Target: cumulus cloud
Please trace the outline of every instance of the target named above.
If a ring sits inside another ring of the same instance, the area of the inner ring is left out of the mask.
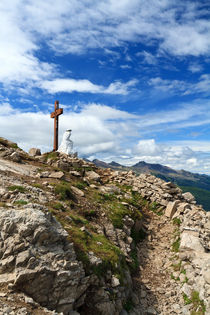
[[[136,79],[131,80],[125,83],[119,82],[121,81],[116,81],[112,83],[107,87],[102,86],[100,85],[94,84],[88,80],[62,79],[54,79],[56,80],[48,81],[42,81],[39,85],[39,87],[48,91],[48,93],[53,94],[60,92],[66,92],[70,93],[74,92],[89,93],[113,94],[118,95],[125,95],[129,93],[131,87],[135,86],[138,82]]]
[[[148,84],[156,89],[167,93],[180,94],[185,95],[189,94],[202,93],[209,93],[210,75],[208,74],[202,74],[197,81],[192,83],[181,80],[176,80],[162,79],[161,77],[157,77],[149,79]]]
[[[81,54],[91,49],[104,49],[105,53],[115,54],[115,58],[120,58],[111,48],[122,46],[129,42],[141,42],[147,45],[155,41],[160,54],[164,52],[177,56],[194,55],[192,56],[209,55],[210,49],[210,23],[202,14],[199,2],[177,1],[175,6],[170,0],[161,1],[151,0],[130,1],[126,0],[118,2],[114,0],[104,1],[89,1],[49,0],[45,1],[39,0],[33,1],[15,0],[11,1],[1,0],[0,5],[1,22],[0,39],[1,44],[0,59],[1,64],[0,81],[5,84],[11,82],[27,83],[32,81],[49,80],[49,77],[55,77],[56,68],[54,64],[43,61],[38,57],[44,41],[47,48],[58,54],[64,55],[70,53]],[[144,56],[146,63],[155,64],[154,57],[145,51]],[[116,89],[115,85],[119,83],[114,83],[109,87],[108,92]],[[80,82],[84,90],[88,82]],[[93,90],[98,87],[89,86]]]
[[[170,123],[174,113],[173,111],[166,113],[161,113],[163,123],[159,122],[159,117],[160,113],[153,113],[150,120],[147,115],[141,116],[133,114],[101,104],[89,104],[81,105],[76,111],[72,110],[68,110],[68,106],[66,106],[64,115],[60,115],[60,142],[63,132],[67,129],[73,129],[72,137],[75,147],[81,157],[96,157],[110,161],[114,160],[126,165],[132,165],[141,160],[152,163],[158,163],[178,169],[182,168],[186,170],[209,173],[210,155],[210,142],[189,141],[171,142],[162,143],[149,136],[155,131],[159,130],[165,131],[165,124]],[[43,152],[51,150],[53,143],[53,122],[50,118],[49,113],[40,112],[25,112],[17,111],[8,103],[1,103],[0,108],[5,108],[9,109],[2,114],[3,110],[0,111],[0,135],[17,142],[23,149],[27,150],[31,147],[37,147],[41,148]],[[183,118],[184,112],[181,108],[174,123],[176,123]],[[184,117],[190,120],[190,115]],[[145,130],[149,133],[145,136]]]

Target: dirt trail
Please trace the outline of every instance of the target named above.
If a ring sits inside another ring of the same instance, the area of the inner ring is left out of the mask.
[[[134,278],[134,283],[136,290],[136,292],[140,299],[141,310],[141,314],[147,315],[158,314],[164,315],[187,314],[189,313],[183,313],[183,305],[182,296],[180,293],[180,284],[170,277],[173,271],[171,265],[179,261],[175,254],[175,253],[171,251],[171,245],[174,235],[174,225],[164,216],[158,216],[152,212],[150,212],[145,214],[145,219],[144,226],[147,236],[138,246],[138,256],[140,264],[140,271],[138,276]]]

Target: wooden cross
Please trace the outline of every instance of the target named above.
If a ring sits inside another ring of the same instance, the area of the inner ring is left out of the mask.
[[[54,110],[55,111],[51,113],[51,118],[54,118],[54,142],[53,151],[57,151],[58,149],[58,119],[59,115],[63,114],[63,109],[61,108],[59,108],[59,101],[55,101]]]

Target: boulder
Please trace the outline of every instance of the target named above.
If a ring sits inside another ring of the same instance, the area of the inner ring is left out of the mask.
[[[179,247],[180,252],[190,251],[191,252],[204,253],[204,249],[200,242],[199,236],[197,232],[195,232],[188,230],[190,231],[185,231],[183,232],[181,237],[180,248]]]
[[[183,193],[182,196],[187,202],[191,202],[195,201],[195,197],[189,192],[185,192],[187,193]]]
[[[50,213],[45,214],[37,209],[28,208],[23,210],[10,210],[6,209],[0,212],[0,227],[1,233],[0,237],[1,247],[1,253],[0,267],[1,271],[0,278],[0,283],[10,283],[10,287],[24,293],[32,298],[41,305],[50,309],[54,309],[65,314],[69,314],[69,312],[73,310],[73,306],[76,301],[86,290],[88,285],[82,265],[77,261],[73,245],[67,239],[68,234]]]
[[[60,179],[64,179],[65,175],[62,171],[57,171],[59,172],[54,172],[50,173],[48,177],[51,178]]]
[[[94,181],[99,182],[100,180],[100,175],[93,171],[88,171],[86,172],[86,176],[91,182],[91,180]]]
[[[29,149],[29,155],[32,156],[40,156],[41,154],[41,150],[37,148],[33,148]]]
[[[19,154],[17,152],[13,152],[9,157],[9,159],[13,161],[13,162],[20,163],[21,162],[21,158]]]
[[[170,202],[168,203],[165,211],[165,216],[169,217],[171,219],[175,213],[177,209],[177,207],[180,202],[179,200],[174,200],[176,201]]]
[[[71,186],[71,189],[73,192],[74,193],[79,197],[84,197],[85,195],[83,191],[74,186]]]

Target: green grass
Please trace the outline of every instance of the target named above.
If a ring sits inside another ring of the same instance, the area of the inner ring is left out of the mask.
[[[174,271],[180,271],[182,262],[180,261],[179,263],[175,264],[173,264],[171,265]]]
[[[175,225],[180,226],[181,224],[181,219],[179,218],[174,218],[173,221],[173,225]]]
[[[99,276],[103,276],[107,270],[112,270],[118,277],[123,282],[123,276],[126,265],[124,256],[119,248],[114,245],[103,235],[99,235],[91,231],[90,235],[84,231],[81,231],[77,224],[71,226],[71,228],[66,228],[69,234],[70,239],[74,244],[78,259],[82,261],[87,272],[93,272]],[[98,257],[102,260],[102,263],[97,266],[91,266],[89,261],[88,254],[89,251],[91,251]],[[78,221],[75,221],[75,217],[74,219],[75,223],[78,223]],[[80,218],[81,222],[83,220]]]
[[[76,196],[74,195],[72,191],[69,183],[64,181],[60,183],[55,185],[55,193],[58,197],[59,199],[64,201],[67,200],[72,200],[76,202],[77,200]]]
[[[199,292],[195,291],[194,290],[191,294],[191,297],[189,297],[184,293],[183,292],[183,297],[185,305],[192,304],[192,310],[190,314],[191,315],[205,315],[205,312],[206,308],[204,303],[203,300],[201,300],[199,296]]]
[[[177,252],[179,252],[180,242],[180,237],[172,243],[172,251]]]
[[[28,202],[24,200],[18,200],[14,202],[14,204],[19,205],[26,205]]]
[[[47,161],[49,159],[55,160],[55,162],[58,158],[59,154],[58,152],[48,152],[50,153],[45,153],[44,156],[45,161]]]
[[[18,191],[22,193],[26,192],[26,188],[22,186],[16,185],[11,185],[13,186],[9,186],[8,189],[8,190],[13,191],[17,190]]]
[[[184,292],[183,294],[184,304],[187,305],[192,303],[192,301]]]
[[[79,182],[77,183],[73,186],[77,187],[77,188],[82,190],[86,188],[87,187],[87,183],[83,182]]]
[[[65,211],[65,208],[62,203],[57,202],[55,203],[51,203],[51,205],[54,209],[58,210]]]
[[[43,185],[42,185],[38,183],[35,183],[30,186],[37,188],[42,189],[43,189]]]
[[[8,147],[16,149],[18,148],[18,145],[15,143],[10,143],[5,139],[1,137],[0,138],[0,143],[5,146]]]
[[[136,209],[131,209],[128,207],[120,203],[118,202],[120,201],[113,201],[109,204],[108,208],[108,212],[107,214],[110,219],[112,222],[115,228],[120,228],[122,229],[124,224],[123,219],[126,215],[130,216],[131,218],[135,220],[140,219],[142,218],[142,214]]]
[[[193,312],[192,310],[191,315],[204,315],[205,313],[205,308],[206,310],[203,300],[201,300],[199,296],[199,292],[195,291],[193,291],[191,296],[191,300],[193,305]]]

